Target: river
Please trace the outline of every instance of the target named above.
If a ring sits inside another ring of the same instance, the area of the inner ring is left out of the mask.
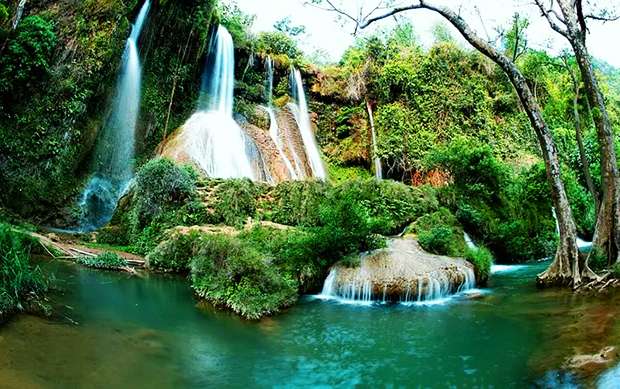
[[[51,294],[58,313],[53,321],[25,315],[19,316],[0,329],[0,388],[57,388],[78,387],[101,388],[198,388],[220,386],[248,387],[353,386],[477,387],[518,388],[535,385],[549,387],[577,385],[576,379],[555,372],[566,358],[577,353],[595,353],[604,346],[620,344],[620,293],[591,297],[554,290],[538,291],[533,284],[534,275],[545,267],[545,263],[513,268],[494,274],[488,287],[477,298],[459,297],[441,304],[408,306],[394,305],[359,306],[304,297],[299,304],[280,315],[257,322],[248,322],[196,302],[186,281],[180,278],[151,275],[136,277],[118,273],[94,271],[63,262],[53,262],[42,265],[46,272],[55,274],[60,291]],[[617,368],[606,373],[610,379],[600,381],[600,387],[613,388],[619,373]]]

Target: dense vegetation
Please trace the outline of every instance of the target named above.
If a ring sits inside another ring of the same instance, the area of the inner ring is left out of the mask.
[[[557,245],[557,235],[544,161],[529,122],[507,76],[485,56],[460,46],[440,25],[431,48],[422,48],[410,23],[359,38],[336,64],[318,64],[297,46],[306,31],[287,19],[277,22],[272,32],[252,33],[253,18],[234,5],[218,5],[215,0],[155,1],[139,42],[144,77],[137,143],[137,173],[129,193],[121,200],[111,224],[98,231],[96,240],[146,256],[150,270],[187,274],[197,295],[251,319],[274,313],[292,304],[300,293],[318,290],[330,266],[341,260],[355,266],[359,253],[384,246],[385,238],[405,231],[415,235],[424,249],[435,254],[462,256],[474,264],[479,281],[487,278],[493,258],[506,263],[551,257]],[[111,94],[131,23],[140,6],[139,2],[103,1],[34,1],[15,28],[11,27],[16,1],[0,1],[0,140],[0,204],[21,218],[64,226],[72,222],[76,196],[87,177],[91,151],[106,118],[105,103]],[[229,29],[236,47],[235,118],[265,129],[267,121],[255,108],[266,103],[265,60],[270,56],[276,69],[272,103],[280,109],[290,101],[289,67],[300,67],[307,82],[319,145],[330,172],[330,181],[284,182],[274,186],[243,180],[204,179],[193,168],[155,157],[157,146],[178,128],[195,108],[206,52],[217,21]],[[596,218],[595,196],[603,191],[598,144],[591,113],[583,96],[576,100],[583,121],[584,156],[580,154],[575,132],[575,58],[566,53],[556,57],[523,44],[512,51],[518,38],[511,33],[503,35],[503,51],[512,57],[532,88],[558,145],[562,176],[579,235],[586,239],[593,236]],[[620,124],[620,72],[600,62],[597,67],[615,130]],[[126,265],[118,256],[110,253],[78,261],[87,266],[113,270]],[[371,178],[375,157],[383,162],[383,182]],[[595,268],[602,269],[608,266],[604,254],[591,256]],[[467,249],[463,233],[470,234],[480,248]],[[21,258],[28,258],[27,249],[3,248]],[[376,151],[371,142],[371,115],[377,131]],[[512,32],[528,26],[516,17]],[[24,290],[42,291],[33,280]],[[13,292],[12,305],[19,304],[20,293]],[[593,188],[588,188],[588,175],[593,177]]]
[[[31,252],[36,242],[22,233],[15,230],[8,224],[0,223],[0,322],[8,319],[9,315],[18,311],[27,311],[34,312],[39,311],[38,307],[44,294],[47,290],[48,284],[40,270],[32,265],[30,259]]]

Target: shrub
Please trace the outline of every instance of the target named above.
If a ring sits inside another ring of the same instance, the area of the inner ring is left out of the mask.
[[[0,223],[0,322],[14,311],[28,309],[25,305],[33,302],[37,302],[48,289],[48,284],[38,267],[32,267],[30,263],[30,255],[35,241],[30,237],[15,231],[10,225]]]
[[[88,267],[105,270],[117,270],[124,267],[128,265],[126,260],[121,257],[117,254],[112,252],[105,252],[94,257],[84,257],[78,258],[77,263]]]
[[[620,263],[616,263],[612,268],[611,271],[614,278],[620,279]]]
[[[446,208],[441,208],[437,211],[420,217],[410,228],[411,231],[417,234],[420,245],[426,250],[434,254],[443,255],[457,256],[464,252],[465,248],[465,243],[462,230],[455,216]]]
[[[483,285],[486,283],[490,275],[491,267],[493,264],[493,257],[491,253],[487,248],[483,247],[476,248],[468,248],[465,253],[465,259],[475,266],[474,267],[477,282]]]
[[[269,204],[271,208],[266,210],[266,217],[274,222],[287,225],[308,226],[316,226],[319,222],[319,211],[320,205],[324,202],[328,189],[328,185],[319,181],[293,181],[280,183],[272,193],[273,201]]]
[[[205,234],[197,241],[197,252],[191,262],[191,274],[192,286],[197,295],[217,306],[227,307],[247,319],[258,319],[263,316],[275,313],[295,302],[297,298],[296,286],[294,281],[281,276],[271,267],[265,263],[262,255],[257,251],[237,238],[221,235],[213,235]]]
[[[170,160],[163,158],[158,158],[147,162],[138,172],[135,182],[135,191],[133,196],[136,227],[144,226],[154,218],[173,206],[179,206],[194,197],[195,193],[195,183],[192,176],[187,170],[176,165]]]
[[[589,258],[588,264],[593,271],[597,272],[602,270],[608,267],[608,260],[607,255],[604,250],[599,247],[593,247],[593,251],[590,253]]]
[[[216,199],[213,205],[214,209],[214,216],[217,221],[227,225],[239,227],[243,226],[249,217],[254,217],[256,213],[257,199],[260,192],[258,186],[248,179],[234,179],[230,180],[226,180],[217,185],[214,191],[213,195]]]
[[[433,227],[429,230],[425,230],[419,233],[418,237],[420,245],[427,251],[435,254],[446,255],[454,254],[454,250],[452,248],[452,243],[455,238],[452,228],[447,226],[436,226],[438,227]]]
[[[146,266],[150,269],[165,272],[183,273],[189,270],[189,262],[193,255],[194,249],[194,245],[199,235],[197,232],[191,232],[187,234],[176,232],[171,236],[160,243],[156,248],[149,252],[146,258]]]
[[[52,23],[36,15],[25,17],[18,26],[14,37],[9,41],[5,52],[0,59],[0,95],[33,83],[47,75],[50,67],[50,59],[57,42]]]

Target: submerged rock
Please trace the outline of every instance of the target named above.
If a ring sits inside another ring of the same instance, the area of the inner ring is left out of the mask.
[[[389,240],[387,248],[363,254],[360,266],[353,268],[338,264],[332,268],[324,286],[322,295],[335,296],[352,300],[372,301],[373,300],[401,302],[426,301],[442,298],[454,293],[473,288],[475,284],[474,268],[469,262],[460,258],[453,258],[430,254],[422,250],[417,241],[412,238],[405,237]]]
[[[565,364],[565,368],[578,374],[584,377],[593,377],[608,367],[618,359],[620,355],[617,348],[612,346],[607,346],[597,353],[590,355],[576,355],[569,359]]]

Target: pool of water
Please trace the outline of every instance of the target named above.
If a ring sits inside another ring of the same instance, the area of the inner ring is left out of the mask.
[[[21,315],[0,329],[0,388],[118,387],[137,388],[197,388],[219,386],[283,387],[313,386],[350,386],[358,384],[377,386],[464,387],[514,387],[555,385],[561,381],[567,386],[577,381],[554,373],[568,356],[583,353],[594,353],[606,345],[620,345],[620,296],[616,293],[597,297],[577,296],[563,291],[535,289],[534,275],[546,267],[545,263],[497,271],[484,293],[462,296],[440,304],[417,306],[387,305],[359,306],[306,297],[297,305],[281,315],[258,322],[248,322],[197,303],[184,279],[156,276],[132,277],[122,274],[95,271],[60,262],[44,264],[46,271],[54,273],[63,291],[52,296],[57,305],[58,318],[52,321]],[[613,384],[618,373],[611,368],[607,374]]]

